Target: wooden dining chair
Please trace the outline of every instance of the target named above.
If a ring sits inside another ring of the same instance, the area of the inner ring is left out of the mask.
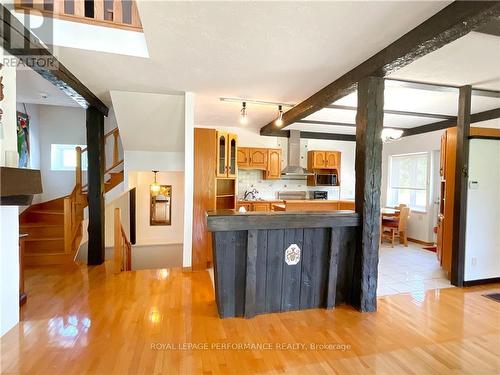
[[[391,240],[391,246],[394,247],[395,238],[398,237],[405,247],[409,246],[408,245],[407,234],[407,223],[410,212],[410,208],[405,206],[400,208],[400,215],[394,220],[382,219],[381,240],[381,244],[385,238]]]

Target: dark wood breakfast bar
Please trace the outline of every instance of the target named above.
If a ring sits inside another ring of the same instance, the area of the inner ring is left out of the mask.
[[[252,317],[258,314],[317,308],[332,308],[341,304],[352,304],[354,268],[356,247],[356,232],[359,225],[359,215],[352,211],[308,212],[250,212],[242,213],[232,210],[222,210],[207,213],[208,230],[212,232],[213,244],[215,290],[218,310],[221,318],[234,317]]]

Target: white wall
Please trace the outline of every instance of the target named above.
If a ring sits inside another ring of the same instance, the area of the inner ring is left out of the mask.
[[[441,136],[444,131],[436,131],[434,132],[406,137],[404,137],[397,141],[383,144],[382,165],[382,174],[381,201],[383,206],[387,206],[388,171],[389,161],[390,155],[404,154],[420,152],[428,152],[431,159],[430,168],[429,172],[435,168],[439,168],[439,160],[432,159],[432,151],[439,150]],[[433,185],[431,181],[428,181],[429,195],[426,212],[420,212],[412,211],[408,223],[408,237],[427,242],[434,242],[434,235],[432,229],[437,223],[432,222],[433,215],[432,212],[435,208],[431,201],[432,197],[432,189]]]
[[[168,226],[150,226],[150,186],[154,179],[154,174],[149,171],[136,171],[130,173],[131,179],[136,185],[136,231],[137,245],[158,244],[179,244],[183,243],[184,231],[184,172],[159,172],[157,175],[157,181],[163,185],[172,185],[172,197],[171,201],[172,211],[172,224]]]
[[[43,105],[39,105],[40,142],[41,160],[41,171],[43,191],[41,197],[41,201],[47,201],[67,195],[72,191],[75,185],[75,171],[55,171],[51,170],[51,144],[86,144],[86,111],[82,108],[64,107]]]
[[[18,220],[19,210],[17,206],[0,206],[0,310],[1,314],[0,319],[0,336],[2,336],[12,328],[19,322],[19,252],[18,237],[19,233]],[[0,166],[6,166],[5,159],[6,152],[17,152],[16,115],[16,73],[15,69],[4,65],[0,72],[0,74],[3,78],[2,84],[4,85],[4,98],[0,103],[0,107],[3,111],[2,120],[2,130],[0,133]],[[6,54],[0,46],[0,57],[3,58]]]
[[[262,198],[276,199],[276,192],[280,190],[325,190],[329,192],[329,198],[334,199],[338,199],[340,194],[340,199],[354,199],[355,181],[354,165],[355,157],[355,142],[308,139],[301,139],[300,143],[301,149],[301,166],[307,169],[307,151],[322,150],[341,152],[341,185],[340,192],[335,188],[316,187],[312,188],[307,187],[306,181],[294,180],[287,180],[267,181],[260,178],[261,173],[244,173],[244,177],[240,182],[238,191],[240,195],[247,189],[249,185],[258,185],[257,190],[262,191]],[[288,138],[268,136],[261,136],[259,130],[241,127],[218,127],[215,129],[232,133],[238,135],[238,143],[239,147],[249,147],[282,148],[282,169],[287,166]]]
[[[468,281],[500,277],[500,140],[490,140],[472,139],[470,143],[469,158],[469,185],[467,195],[466,245],[465,254],[464,280]],[[470,181],[477,181],[477,186],[470,186]]]

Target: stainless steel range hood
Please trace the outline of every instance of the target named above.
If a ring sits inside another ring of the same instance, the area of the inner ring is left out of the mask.
[[[306,179],[310,175],[314,174],[310,173],[304,168],[300,166],[300,130],[290,130],[290,136],[288,140],[288,145],[287,166],[281,171],[282,179]]]

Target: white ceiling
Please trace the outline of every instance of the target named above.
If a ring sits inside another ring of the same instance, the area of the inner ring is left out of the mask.
[[[184,95],[171,95],[112,91],[111,96],[116,119],[120,128],[120,135],[124,150],[129,151],[166,151],[175,152],[184,151]]]
[[[60,47],[56,53],[65,66],[106,103],[110,104],[109,90],[163,93],[191,91],[196,94],[195,124],[208,126],[238,126],[239,105],[219,102],[221,96],[246,98],[270,101],[298,103],[380,50],[437,12],[449,3],[432,1],[375,2],[195,2],[139,1],[138,6],[148,46],[149,59]],[[276,109],[271,107],[254,107],[249,105],[249,127],[259,128],[276,117]]]
[[[500,91],[500,37],[472,32],[463,37],[421,58],[392,74],[388,78],[443,84],[457,86],[470,84],[475,88],[482,88]],[[384,108],[390,110],[431,113],[456,116],[458,109],[458,90],[454,92],[439,92],[413,89],[402,87],[393,81],[386,80],[384,96]],[[305,120],[355,123],[355,111],[323,109],[309,116]],[[436,122],[442,120],[429,118],[403,116],[384,114],[384,126],[407,128]],[[291,129],[344,134],[354,134],[354,130],[350,128],[327,125],[296,124],[286,127],[287,130]],[[500,107],[500,98],[495,98],[473,95],[471,105],[472,114]],[[357,106],[357,91],[335,102],[335,104],[353,106]]]
[[[129,91],[149,93],[176,94],[192,90],[196,95],[195,124],[205,126],[241,126],[238,122],[240,107],[238,103],[219,102],[219,97],[234,97],[279,102],[298,103],[362,62],[450,3],[433,1],[375,2],[186,2],[138,1],[150,58],[145,58],[63,47],[56,48],[55,53],[70,70],[108,105],[112,105],[110,91]],[[395,72],[393,78],[457,85],[472,84],[476,87],[500,90],[500,38],[473,32]],[[386,83],[385,108],[390,109],[455,115],[457,111],[457,94],[406,89]],[[44,104],[75,105],[71,100],[51,92],[50,87],[42,90],[37,86],[47,82],[39,77],[20,76],[19,96],[29,103],[40,103],[39,91],[48,92],[51,103]],[[248,104],[249,128],[259,129],[277,116],[276,108]],[[325,109],[308,117],[313,120],[354,123],[355,111]],[[436,122],[429,118],[385,115],[385,126],[410,127]],[[352,133],[352,129],[324,125],[294,124],[287,128],[315,131]],[[500,107],[500,100],[473,96],[473,112]],[[335,103],[356,106],[356,92]]]
[[[51,83],[34,71],[30,69],[18,69],[16,73],[16,101],[21,103],[53,105],[79,107],[79,105],[73,100]],[[42,95],[47,96],[45,99]]]

